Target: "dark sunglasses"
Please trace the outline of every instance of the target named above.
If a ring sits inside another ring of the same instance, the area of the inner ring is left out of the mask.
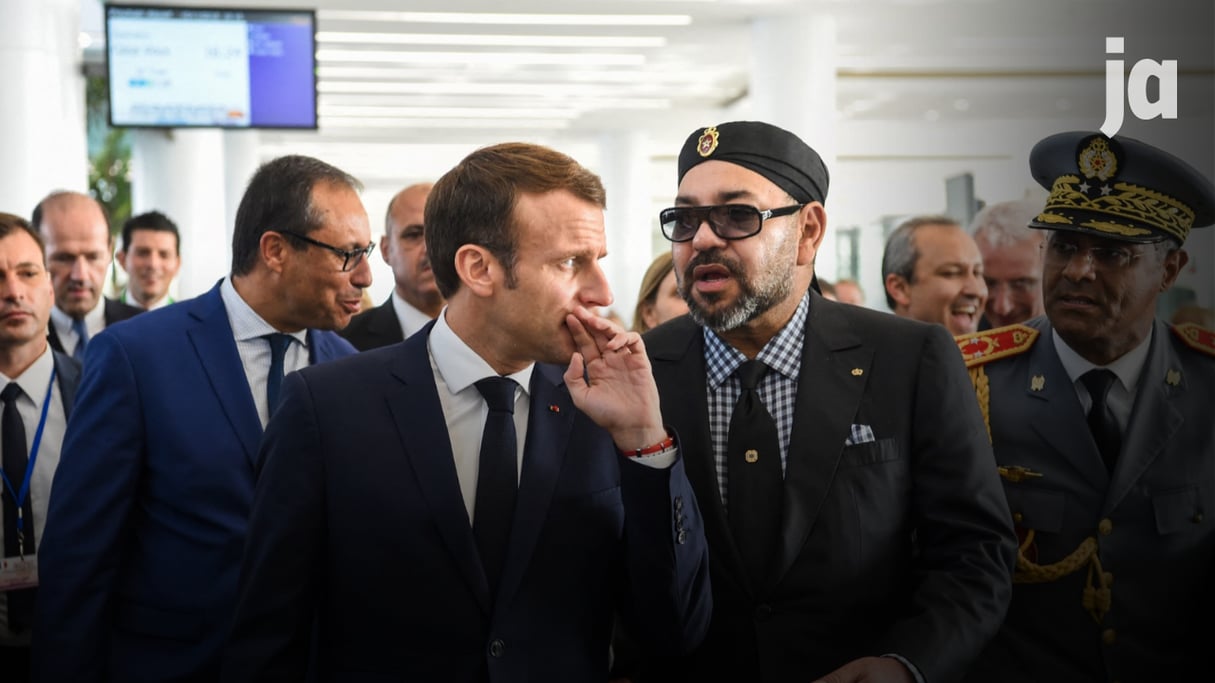
[[[742,204],[725,204],[727,205],[674,207],[662,210],[659,215],[661,225],[664,236],[672,242],[684,242],[692,240],[702,223],[707,221],[714,234],[725,240],[737,240],[747,238],[759,233],[765,219],[794,214],[806,205],[798,204],[762,211],[753,206]]]

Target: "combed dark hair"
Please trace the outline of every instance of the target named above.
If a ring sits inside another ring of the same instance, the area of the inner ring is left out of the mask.
[[[466,244],[478,245],[488,250],[504,265],[508,286],[514,286],[514,267],[516,260],[516,227],[513,213],[520,194],[566,190],[578,198],[602,208],[606,207],[606,194],[600,178],[567,155],[543,146],[525,143],[503,143],[474,151],[438,180],[427,199],[424,214],[426,246],[438,289],[448,299],[461,287],[454,260],[457,249]]]
[[[130,248],[132,237],[132,233],[136,230],[151,230],[171,233],[175,239],[175,252],[180,256],[180,235],[177,225],[163,213],[155,210],[133,216],[125,221],[122,230],[122,248],[124,252]]]
[[[312,189],[320,183],[329,183],[361,191],[362,184],[350,174],[315,158],[298,155],[289,155],[274,159],[261,165],[251,179],[242,198],[236,214],[232,246],[232,275],[245,275],[252,271],[257,262],[261,236],[268,231],[288,231],[306,235],[320,228],[323,218],[312,205]],[[307,245],[292,242],[293,248],[301,251]]]
[[[881,271],[883,284],[890,273],[901,276],[909,283],[914,283],[914,270],[920,254],[914,244],[914,233],[921,227],[927,225],[938,225],[959,226],[958,221],[946,215],[924,215],[910,218],[902,223],[889,235],[884,250]],[[886,300],[890,309],[894,311],[896,302],[886,289]]]
[[[0,239],[3,239],[17,232],[23,231],[31,237],[38,246],[43,260],[43,266],[45,267],[46,256],[45,243],[41,234],[33,228],[31,224],[21,217],[10,213],[0,212]]]

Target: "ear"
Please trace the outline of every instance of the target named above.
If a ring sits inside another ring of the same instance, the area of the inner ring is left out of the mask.
[[[657,326],[658,322],[655,312],[655,305],[652,303],[644,303],[641,313],[642,321],[648,330]]]
[[[125,261],[126,253],[125,251],[126,250],[115,252],[115,258],[120,266],[121,266],[125,272],[127,268]]]
[[[907,308],[910,304],[910,283],[903,276],[893,273],[887,275],[885,282],[885,287],[888,294],[896,303],[897,307]]]
[[[1161,284],[1160,291],[1163,292],[1171,288],[1188,262],[1188,253],[1183,249],[1177,249],[1166,255],[1163,265],[1163,279]]]
[[[480,245],[465,244],[460,247],[455,254],[454,263],[457,275],[465,287],[478,297],[488,297],[492,295],[497,287],[501,286],[504,280],[502,267],[498,260],[486,249]]]
[[[292,250],[286,239],[281,234],[267,230],[261,236],[259,242],[259,250],[262,262],[273,272],[281,274],[289,257],[288,253]]]
[[[394,265],[391,263],[389,250],[391,245],[391,236],[387,233],[383,235],[382,234],[379,245],[379,251],[384,262],[391,267]]]
[[[825,209],[820,202],[811,202],[800,211],[798,215],[801,221],[801,236],[799,240],[798,250],[797,265],[804,266],[812,264],[825,235],[826,225],[826,218]]]

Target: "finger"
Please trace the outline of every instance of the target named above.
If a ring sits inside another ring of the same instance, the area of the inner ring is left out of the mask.
[[[575,383],[584,381],[585,366],[582,354],[575,352],[571,357],[570,363],[563,377],[563,379],[567,387],[578,386]]]
[[[601,357],[600,346],[585,325],[575,315],[569,314],[566,317],[566,324],[577,349],[585,358],[587,363]]]
[[[641,339],[639,333],[628,331],[622,331],[614,336],[605,344],[605,350],[612,351],[621,351],[627,353],[633,353],[631,346]]]

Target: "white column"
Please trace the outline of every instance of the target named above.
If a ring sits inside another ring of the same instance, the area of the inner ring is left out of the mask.
[[[230,264],[230,227],[226,227],[225,161],[223,131],[178,129],[174,130],[132,130],[132,212],[136,214],[152,210],[162,211],[177,224],[181,233],[182,266],[177,279],[177,299],[184,299],[203,293],[228,272]]]
[[[253,130],[232,130],[223,132],[224,144],[224,195],[225,193],[223,232],[227,258],[230,263],[232,237],[234,232],[235,216],[246,187],[258,167],[260,160],[259,152],[260,132]]]
[[[601,135],[601,176],[607,192],[607,209],[605,213],[608,255],[604,265],[614,296],[613,309],[627,325],[632,325],[632,315],[642,277],[652,258],[653,231],[657,229],[655,217],[651,213],[649,139],[644,131],[616,130]]]
[[[752,39],[750,85],[751,116],[756,120],[768,122],[794,132],[822,157],[830,173],[836,170],[837,86],[837,29],[834,17],[820,12],[813,15],[803,14],[764,17],[753,20],[751,35]],[[835,239],[831,231],[831,195],[828,191],[827,203],[828,229],[816,260],[816,272],[828,279],[835,279],[836,263]]]
[[[28,217],[36,203],[51,190],[60,189],[87,190],[87,153],[85,129],[84,79],[81,73],[80,24],[80,0],[2,0],[0,4],[0,94],[0,147],[3,151],[3,162],[0,166],[0,210]]]

